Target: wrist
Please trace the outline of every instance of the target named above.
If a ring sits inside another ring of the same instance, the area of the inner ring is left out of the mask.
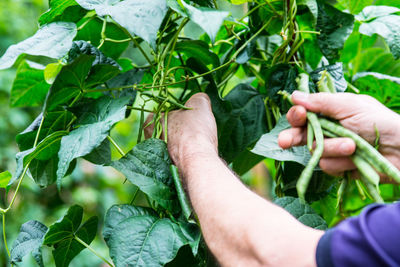
[[[200,136],[194,137],[189,137],[186,142],[182,137],[181,144],[176,152],[175,161],[176,164],[181,171],[185,173],[190,167],[192,163],[198,161],[199,159],[210,158],[219,158],[218,153],[217,145],[212,141],[207,138]]]

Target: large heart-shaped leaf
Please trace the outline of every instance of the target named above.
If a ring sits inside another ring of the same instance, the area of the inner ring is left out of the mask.
[[[366,35],[370,36],[374,34],[378,34],[384,38],[388,44],[393,55],[395,59],[400,59],[400,15],[388,15],[386,16],[379,17],[369,22],[363,22],[360,27],[359,32]]]
[[[43,103],[50,86],[50,85],[45,82],[43,70],[35,69],[29,66],[29,64],[24,61],[19,65],[17,72],[13,85],[11,90],[10,103],[12,107],[18,107],[37,106]]]
[[[179,2],[183,5],[178,4],[177,0],[167,0],[168,6],[181,15],[185,17],[189,17],[191,21],[192,21],[202,28],[209,36],[213,43],[215,39],[219,30],[222,25],[224,20],[229,16],[229,12],[206,7],[199,7],[197,8],[188,4],[184,0]]]
[[[133,35],[137,35],[147,42],[154,48],[158,30],[167,11],[167,6],[165,0],[127,0],[123,1],[115,0],[76,0],[83,7],[89,10],[95,9],[97,14],[100,16],[110,15],[116,22],[126,29]]]
[[[337,92],[342,92],[346,91],[347,87],[347,82],[344,77],[343,68],[343,64],[339,62],[332,65],[324,66],[320,68],[316,69],[310,73],[310,77],[311,79],[314,83],[315,86],[318,81],[319,81],[321,76],[320,72],[325,70],[330,74],[333,79],[335,86]]]
[[[164,208],[174,213],[178,211],[179,207],[176,198],[176,194],[173,188],[173,181],[170,170],[171,161],[168,154],[167,147],[164,141],[157,139],[148,139],[137,145],[124,157],[119,160],[112,163],[111,166],[123,173],[130,182],[139,187],[139,189]]]
[[[23,257],[31,252],[35,260],[40,266],[44,266],[43,262],[42,257],[41,249],[44,237],[48,229],[48,228],[40,222],[33,220],[27,222],[22,225],[19,233],[17,238],[14,242],[10,252],[11,254],[11,262],[14,263],[21,262]]]
[[[189,243],[178,224],[168,219],[155,216],[152,210],[125,205],[113,206],[107,213],[105,224],[105,238],[110,250],[110,255],[117,267],[142,266],[163,266],[175,258],[180,248]]]
[[[289,149],[282,149],[278,144],[278,136],[281,131],[287,129],[291,127],[285,116],[282,116],[279,120],[275,128],[268,133],[263,135],[257,142],[253,149],[250,151],[259,155],[281,161],[294,161],[299,163],[305,165],[307,164],[311,156],[309,151],[306,146],[301,146],[293,147]]]
[[[354,21],[354,17],[350,14],[345,13],[338,10],[328,4],[318,3],[318,16],[316,29],[321,32],[320,33],[317,38],[318,40],[318,44],[323,54],[328,60],[333,61],[339,58],[339,51],[344,48],[344,43],[351,33],[353,29]]]
[[[44,56],[57,59],[61,58],[67,54],[72,45],[72,41],[77,32],[76,26],[74,23],[62,22],[56,22],[44,26],[37,31],[33,36],[15,45],[10,46],[5,53],[0,59],[0,69],[6,69],[12,66],[18,57],[22,54],[26,54],[38,56]]]
[[[81,226],[83,215],[83,208],[75,204],[75,206],[70,207],[64,217],[50,227],[44,238],[43,245],[54,246],[53,255],[57,267],[67,267],[72,259],[82,251],[86,247],[76,240],[78,238],[87,244],[90,244],[95,237],[97,230],[98,221],[97,217],[92,217],[83,224]]]
[[[29,164],[32,160],[36,159],[41,160],[49,160],[54,157],[57,153],[59,149],[62,137],[69,133],[66,131],[59,131],[51,134],[44,139],[35,147],[21,152],[16,155],[17,165],[16,171],[14,176],[10,182],[12,184],[16,179],[20,178],[23,172],[24,167]]]
[[[312,208],[312,207],[307,204],[302,202],[300,199],[292,197],[285,197],[274,200],[274,203],[282,207],[291,214],[303,224],[313,228],[321,230],[325,230],[328,228],[326,223],[324,219],[317,214]]]
[[[104,96],[104,97],[86,102],[86,109],[82,110],[82,113],[78,113],[77,125],[81,125],[76,129],[72,131],[67,135],[63,137],[61,141],[61,146],[58,154],[59,160],[57,174],[57,184],[59,188],[61,185],[61,180],[67,172],[70,163],[73,159],[87,155],[100,145],[108,135],[113,125],[117,122],[125,118],[126,105],[129,101],[129,97],[114,99],[108,96]]]
[[[207,43],[200,40],[187,40],[179,42],[176,45],[175,51],[180,52],[186,55],[188,58],[191,57],[197,58],[199,60],[206,66],[212,64],[214,68],[215,67],[219,66],[220,63],[217,55],[209,50],[209,47]]]
[[[85,15],[86,11],[77,4],[75,0],[51,0],[50,3],[50,9],[39,17],[39,24],[42,25],[50,23],[54,21],[69,21],[73,22],[78,20]]]
[[[213,108],[218,128],[218,137],[219,149],[223,157],[227,162],[231,162],[244,150],[258,140],[261,135],[266,132],[266,119],[264,102],[262,97],[256,89],[246,84],[240,84],[233,89],[229,93],[223,100],[225,104],[223,112],[215,110],[215,104]]]
[[[82,55],[77,58],[71,63],[63,67],[58,75],[56,79],[50,88],[47,98],[45,103],[44,110],[48,111],[52,111],[58,106],[66,103],[75,97],[85,89],[85,81],[88,75],[92,65],[95,59],[94,56]]]

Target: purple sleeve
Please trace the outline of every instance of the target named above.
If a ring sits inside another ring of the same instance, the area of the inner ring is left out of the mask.
[[[372,205],[366,208],[358,217],[347,219],[334,228],[327,231],[318,244],[316,257],[318,267],[335,266],[345,267],[350,266],[361,266],[365,267],[372,266],[400,266],[400,203],[386,205]]]

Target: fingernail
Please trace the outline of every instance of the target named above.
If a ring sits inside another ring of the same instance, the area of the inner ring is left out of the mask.
[[[292,96],[293,100],[297,101],[301,101],[302,102],[307,101],[309,94],[299,91],[297,91],[297,90],[293,92]]]

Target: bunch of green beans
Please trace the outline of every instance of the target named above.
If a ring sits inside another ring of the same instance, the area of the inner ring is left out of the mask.
[[[343,137],[351,138],[356,143],[356,151],[351,157],[360,174],[361,179],[364,189],[375,202],[380,203],[384,203],[379,191],[379,186],[380,176],[378,172],[385,174],[400,184],[400,171],[371,145],[361,137],[355,133],[345,128],[338,123],[327,119],[308,111],[307,114],[307,146],[312,153],[312,156],[299,178],[296,187],[300,199],[304,200],[306,191],[312,177],[313,171],[318,164],[324,148],[324,136],[332,138]],[[317,84],[319,92],[336,93],[334,81],[327,71],[321,72],[321,79]],[[309,93],[309,76],[303,72],[297,79],[298,89],[303,92]],[[348,181],[343,179],[338,191],[338,202],[341,198]],[[313,149],[314,140],[316,144],[315,149]]]

